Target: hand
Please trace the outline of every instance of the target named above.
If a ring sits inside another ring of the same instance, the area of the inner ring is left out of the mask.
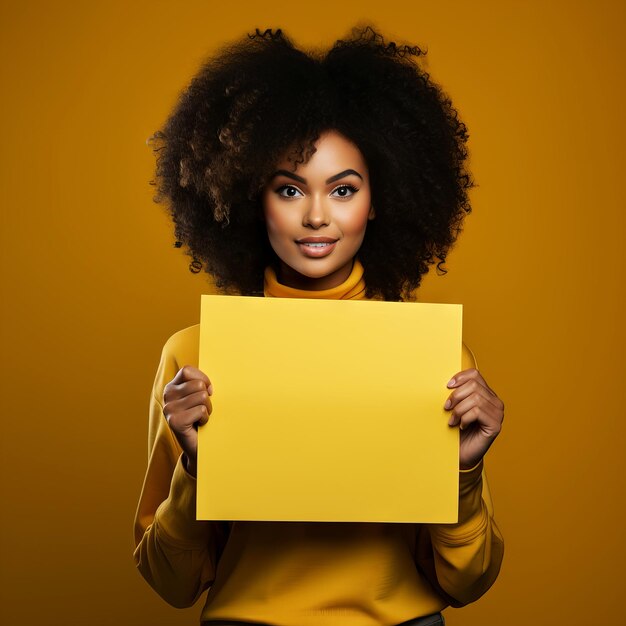
[[[184,366],[177,373],[173,380],[165,386],[163,397],[163,413],[173,433],[184,452],[186,469],[191,475],[195,476],[197,472],[197,426],[206,424],[212,409],[210,398],[213,391],[212,384],[206,375],[198,369],[191,366]]]
[[[504,404],[487,384],[478,370],[474,369],[467,369],[456,374],[448,383],[448,388],[454,389],[443,408],[452,412],[449,421],[450,426],[460,425],[460,469],[469,469],[475,466],[482,458],[501,430],[504,414]]]

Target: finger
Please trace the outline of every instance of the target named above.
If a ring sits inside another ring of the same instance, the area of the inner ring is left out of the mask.
[[[175,384],[180,384],[187,381],[196,380],[202,380],[208,388],[212,386],[208,376],[203,372],[197,368],[189,365],[186,365],[180,368],[172,381]]]
[[[497,408],[503,410],[503,404],[500,399],[484,386],[481,381],[474,379],[470,379],[454,390],[449,396],[444,405],[444,409],[449,410],[453,409],[461,402],[469,397],[476,396],[476,400],[482,398]]]
[[[207,407],[208,414],[210,415],[212,410],[212,406],[210,398],[205,388],[204,390],[184,396],[179,399],[167,402],[163,409],[164,413],[173,413],[186,410],[195,407],[193,406],[203,405]]]
[[[209,416],[209,412],[206,405],[196,405],[188,409],[169,412],[165,413],[165,417],[171,429],[176,433],[183,435],[189,434],[190,430],[195,429],[199,425],[203,425],[207,423]]]
[[[482,384],[492,395],[497,395],[489,386],[478,370],[474,368],[460,371],[453,376],[447,384],[447,388],[457,388],[469,380],[476,380]]]
[[[479,433],[488,440],[494,440],[501,430],[501,424],[499,421],[491,419],[486,419],[486,414],[478,407],[474,407],[462,415],[459,427],[461,431],[465,431],[473,426],[477,434]]]
[[[498,409],[485,398],[477,394],[473,394],[462,400],[453,410],[448,423],[452,426],[463,423],[463,419],[466,414],[471,412],[473,415],[477,412],[477,418],[483,423],[497,422],[499,413]]]
[[[179,399],[198,392],[205,392],[211,396],[212,388],[208,388],[204,380],[199,378],[192,379],[176,384],[176,378],[165,386],[163,396],[164,403]]]

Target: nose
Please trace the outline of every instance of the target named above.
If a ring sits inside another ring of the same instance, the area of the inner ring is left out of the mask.
[[[318,229],[329,224],[330,219],[328,211],[324,201],[322,198],[314,196],[310,200],[303,215],[303,225],[316,229]]]

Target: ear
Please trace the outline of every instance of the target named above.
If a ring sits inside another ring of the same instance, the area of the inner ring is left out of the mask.
[[[375,217],[375,211],[373,205],[371,205],[370,210],[368,216],[368,220],[370,221],[374,219]]]

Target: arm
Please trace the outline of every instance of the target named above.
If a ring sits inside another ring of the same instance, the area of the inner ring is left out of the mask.
[[[502,537],[493,517],[493,507],[482,461],[475,468],[460,472],[459,497],[459,521],[455,524],[432,524],[420,527],[418,538],[417,555],[418,563],[433,585],[452,606],[461,606],[476,600],[488,590],[495,580],[500,570],[504,547]]]
[[[165,346],[151,397],[149,431],[149,461],[135,519],[135,544],[134,559],[140,573],[162,598],[176,607],[191,606],[214,579],[217,561],[227,537],[227,529],[223,523],[195,520],[196,479],[184,468],[182,450],[165,419],[161,400],[166,381],[174,379],[178,366],[175,356],[176,334]]]
[[[420,527],[416,555],[418,563],[433,585],[447,600],[452,606],[461,606],[477,599],[488,590],[498,575],[503,555],[503,539],[493,517],[493,507],[484,469],[482,457],[499,431],[504,409],[499,412],[494,409],[490,415],[497,423],[496,433],[486,438],[479,451],[476,439],[481,421],[490,422],[487,418],[471,415],[466,418],[467,406],[480,405],[480,402],[470,402],[471,396],[462,392],[457,395],[451,407],[458,413],[451,418],[452,427],[463,422],[466,449],[461,448],[461,467],[471,459],[479,458],[471,468],[460,470],[459,483],[459,516],[457,524],[434,524]],[[463,355],[463,371],[454,377],[463,381],[463,373],[476,371],[475,358],[465,345]],[[466,410],[460,409],[461,402],[466,402]],[[499,399],[493,406],[501,406]]]

